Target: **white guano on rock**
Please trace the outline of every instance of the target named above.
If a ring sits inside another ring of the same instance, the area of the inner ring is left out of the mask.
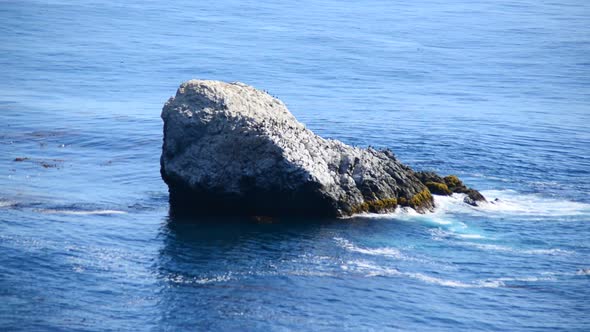
[[[287,216],[307,215],[312,216],[341,217],[363,212],[388,212],[399,206],[409,206],[421,212],[433,209],[433,201],[429,191],[420,181],[412,170],[398,161],[391,151],[352,147],[336,140],[324,139],[306,128],[289,112],[284,103],[264,92],[242,83],[229,83],[217,81],[192,80],[182,84],[174,97],[170,98],[163,108],[164,138],[161,160],[161,175],[169,187],[171,207],[173,211],[216,215]]]

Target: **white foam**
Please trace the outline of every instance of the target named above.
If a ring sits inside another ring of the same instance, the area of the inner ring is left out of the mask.
[[[484,239],[485,237],[479,234],[456,234],[456,236],[460,238],[471,239]]]
[[[572,251],[557,248],[539,249],[520,249],[502,245],[482,243],[470,242],[463,242],[462,244],[467,246],[471,246],[479,249],[489,251],[493,251],[512,252],[533,255],[570,255],[575,253]]]
[[[364,213],[353,215],[356,216],[361,216],[365,218],[382,219],[401,218],[405,217],[418,216],[423,216],[423,214],[418,213],[413,209],[406,207],[397,207],[393,212],[385,213]]]
[[[289,273],[290,275],[308,277],[333,277],[337,275],[334,273],[322,271],[299,270],[298,270]]]
[[[373,263],[363,260],[354,260],[352,261],[348,261],[344,264],[341,265],[341,269],[347,271],[359,272],[364,274],[368,277],[383,276],[392,276],[401,275],[402,273],[398,270],[394,268],[390,268],[377,265]]]
[[[231,279],[230,276],[224,275],[222,276],[213,277],[207,278],[199,278],[192,280],[197,284],[207,284],[212,283],[225,282],[230,280]]]
[[[493,288],[504,287],[505,285],[505,283],[503,281],[499,280],[479,280],[481,281],[477,281],[477,285],[481,288]]]
[[[363,254],[370,255],[390,257],[398,259],[406,260],[410,259],[410,258],[401,253],[398,249],[389,247],[373,248],[367,248],[359,247],[355,245],[351,242],[346,239],[338,237],[333,238],[339,245],[341,247],[351,252],[355,252]]]
[[[432,239],[437,241],[441,241],[445,239],[452,238],[475,240],[487,239],[488,238],[480,234],[474,233],[467,233],[463,232],[468,228],[464,223],[459,223],[459,227],[451,227],[448,231],[441,228],[435,228],[429,230]]]
[[[489,190],[480,192],[488,199],[488,203],[481,203],[476,207],[467,204],[463,202],[465,194],[454,194],[451,196],[443,196],[433,195],[436,207],[435,212],[426,215],[436,219],[443,218],[447,213],[486,214],[487,216],[508,215],[521,216],[558,217],[577,216],[590,214],[590,204],[559,199],[545,197],[535,194],[525,194],[519,193],[513,190]]]
[[[0,200],[0,208],[8,207],[12,207],[12,206],[16,205],[16,203],[11,201]]]
[[[544,197],[534,194],[521,194],[512,190],[488,190],[481,193],[491,201],[474,209],[486,212],[492,212],[504,214],[527,216],[540,216],[544,217],[551,216],[555,217],[578,216],[590,213],[590,204],[565,200]],[[494,201],[497,197],[499,201]]]
[[[556,248],[552,248],[548,249],[539,249],[519,250],[519,251],[523,253],[527,254],[552,255],[570,255],[575,253],[575,252],[567,250]]]
[[[405,273],[404,275],[412,278],[426,282],[426,283],[437,284],[443,286],[452,287],[469,288],[477,285],[469,284],[457,281],[438,278],[430,276],[420,273]]]
[[[537,218],[556,217],[572,217],[590,214],[590,204],[549,198],[533,194],[522,194],[512,190],[488,190],[481,193],[488,198],[489,203],[482,203],[476,207],[471,206],[463,202],[465,194],[454,194],[450,196],[434,196],[436,208],[434,212],[416,217],[408,215],[398,217],[441,225],[444,230],[433,232],[433,239],[438,240],[450,237],[465,239],[486,239],[484,235],[469,230],[467,225],[454,221],[453,214],[469,214],[478,216],[495,217],[503,218],[508,216],[515,217],[523,217],[523,220],[537,220]],[[533,250],[524,250],[520,252],[527,254],[570,254],[570,251],[558,249],[535,249]],[[510,251],[507,249],[497,249],[499,250]],[[497,197],[499,201],[494,201]]]
[[[528,282],[549,281],[555,281],[556,279],[555,277],[549,276],[542,277],[532,276],[525,277],[527,276],[523,277],[510,277],[498,278],[498,280],[502,281],[506,281],[510,282],[511,281]]]
[[[471,283],[454,280],[440,278],[427,275],[422,273],[410,272],[402,272],[394,268],[382,267],[366,261],[357,260],[355,261],[350,261],[340,267],[346,271],[354,271],[364,273],[366,277],[391,276],[396,276],[405,277],[422,281],[423,282],[447,287],[460,288],[495,288],[504,286],[503,280],[478,280]]]
[[[499,251],[511,252],[515,251],[513,248],[505,246],[493,244],[489,244],[470,242],[463,242],[462,244],[467,246],[471,246],[482,250]]]
[[[199,285],[207,284],[223,282],[226,282],[232,279],[231,274],[224,275],[207,277],[188,277],[181,275],[168,276],[165,280],[178,284],[184,284],[188,285],[193,284],[201,284]]]
[[[127,214],[127,212],[118,210],[88,210],[84,211],[80,210],[71,210],[51,209],[47,209],[45,210],[41,210],[42,213],[51,214],[57,214],[80,215],[104,215],[123,214]]]
[[[417,222],[444,227],[448,232],[448,234],[456,237],[471,239],[482,239],[486,236],[468,231],[468,227],[465,223],[454,220],[450,215],[463,209],[467,211],[474,209],[462,201],[465,195],[457,194],[451,196],[433,196],[435,201],[436,209],[432,212],[424,214],[417,213],[414,209],[405,207],[396,209],[393,213],[381,214],[362,214],[362,217],[370,218],[385,219],[393,219],[411,222]]]
[[[77,265],[73,267],[72,270],[77,273],[82,273],[86,270],[81,266]]]
[[[576,274],[579,275],[581,275],[590,276],[590,268],[584,268],[586,269],[582,269],[578,270]]]

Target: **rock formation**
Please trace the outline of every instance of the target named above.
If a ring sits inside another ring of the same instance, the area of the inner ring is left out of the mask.
[[[228,83],[216,81],[192,80],[182,84],[174,97],[169,99],[163,108],[164,134],[163,152],[161,158],[161,175],[169,187],[171,211],[218,215],[222,214],[254,216],[294,216],[299,215],[341,217],[363,212],[385,212],[394,210],[398,206],[408,206],[422,212],[434,209],[433,199],[429,190],[410,168],[399,162],[390,150],[362,149],[317,136],[294,118],[281,101],[264,92],[242,83]]]

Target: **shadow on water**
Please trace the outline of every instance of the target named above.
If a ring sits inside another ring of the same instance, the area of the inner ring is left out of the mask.
[[[296,255],[301,252],[306,245],[322,237],[328,236],[346,221],[335,219],[292,218],[270,219],[257,219],[244,217],[178,216],[169,213],[161,233],[164,245],[160,253],[160,267],[167,273],[175,271],[191,271],[195,276],[209,274],[213,272],[223,270],[223,264],[228,264],[247,269],[260,259],[272,260],[280,259],[286,255]]]
[[[162,245],[154,267],[160,285],[159,304],[162,324],[184,324],[188,327],[213,328],[245,328],[238,323],[244,315],[253,318],[251,329],[265,327],[274,309],[269,310],[267,304],[280,296],[293,297],[294,288],[288,270],[293,264],[326,243],[319,238],[331,238],[336,229],[349,222],[345,220],[282,219],[276,220],[261,220],[231,217],[180,217],[169,214],[161,230]]]
[[[356,266],[370,260],[375,266],[385,263],[383,271],[397,269],[397,263],[405,267],[423,264],[415,261],[402,262],[372,255],[360,255],[343,248],[336,238],[347,238],[354,242],[360,238],[390,238],[392,233],[414,237],[412,232],[423,227],[418,223],[360,217],[348,219],[280,219],[271,221],[240,218],[199,217],[195,218],[179,217],[168,214],[160,232],[161,246],[153,268],[159,285],[158,304],[158,325],[189,329],[244,330],[269,330],[279,322],[288,329],[305,324],[321,326],[322,322],[317,317],[329,317],[334,314],[334,306],[338,307],[338,314],[343,323],[355,314],[355,305],[365,302],[368,306],[374,295],[371,290],[386,276],[367,277],[370,267]],[[308,316],[310,307],[318,313],[316,319]],[[337,295],[344,287],[351,297]],[[326,306],[326,298],[336,302]],[[421,286],[429,284],[418,282]]]

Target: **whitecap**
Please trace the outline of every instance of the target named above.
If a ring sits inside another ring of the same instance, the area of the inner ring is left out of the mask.
[[[479,234],[456,234],[456,236],[460,238],[471,239],[484,239],[485,237]]]
[[[0,208],[11,207],[12,207],[16,205],[16,202],[9,201],[5,200],[0,200]]]
[[[504,282],[501,280],[481,280],[476,283],[479,287],[480,288],[495,288],[502,287],[506,286]]]
[[[41,210],[42,213],[51,214],[57,214],[80,215],[104,215],[123,214],[127,214],[127,212],[118,210],[70,210],[62,209],[64,210],[58,209],[44,209],[46,210]]]

